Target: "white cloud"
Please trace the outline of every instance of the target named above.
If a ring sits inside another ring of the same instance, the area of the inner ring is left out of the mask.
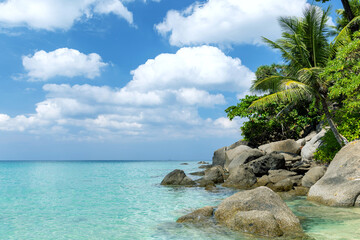
[[[174,54],[162,54],[140,66],[132,72],[133,78],[124,88],[114,88],[106,86],[55,84],[44,84],[43,89],[46,93],[45,99],[37,104],[33,114],[14,116],[0,115],[0,130],[7,131],[26,131],[36,134],[54,134],[58,136],[85,139],[100,139],[112,137],[138,137],[144,139],[188,138],[216,136],[239,136],[239,124],[237,120],[231,122],[222,116],[218,116],[211,118],[201,116],[198,108],[215,108],[220,105],[221,114],[226,106],[225,94],[229,92],[233,95],[246,89],[254,77],[254,73],[241,64],[240,59],[228,57],[218,48],[206,46],[201,47],[183,48]],[[49,74],[43,71],[44,76],[54,75],[54,73]]]
[[[243,66],[240,59],[227,56],[218,48],[209,46],[202,46],[200,47],[190,47],[182,48],[174,54],[160,54],[155,59],[151,59],[131,72],[133,76],[133,80],[127,85],[127,89],[145,90],[158,89],[178,89],[182,87],[188,88],[195,87],[210,90],[237,91],[243,90],[248,88],[255,77],[254,73],[250,71],[247,67]]]
[[[64,1],[54,0],[7,0],[0,3],[0,26],[8,28],[11,27],[19,27],[23,26],[36,29],[54,30],[57,29],[70,29],[74,23],[84,18],[90,18],[94,14],[107,14],[112,13],[127,20],[131,25],[133,21],[132,13],[126,8],[120,0],[68,0]]]
[[[281,32],[277,19],[281,16],[301,16],[303,9],[306,5],[306,0],[231,0],[209,0],[203,3],[195,3],[183,11],[178,11],[172,10],[168,12],[163,22],[155,26],[157,31],[163,35],[169,35],[170,44],[178,46],[188,45],[211,44],[209,43],[220,44],[240,44],[244,43],[253,44],[257,44],[261,43],[261,36],[275,39],[279,37]]]
[[[99,55],[95,53],[92,53],[87,55],[80,52],[78,50],[65,48],[61,48],[51,52],[38,51],[32,56],[23,56],[22,62],[25,69],[28,72],[27,75],[31,80],[40,80],[45,81],[51,78],[58,76],[70,77],[83,76],[87,78],[92,79],[100,75],[100,70],[108,64],[104,63]]]

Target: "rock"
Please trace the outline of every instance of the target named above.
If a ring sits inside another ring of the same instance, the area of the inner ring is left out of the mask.
[[[294,162],[301,161],[301,156],[296,154],[289,153],[285,153],[279,152],[279,154],[284,156],[285,161]]]
[[[161,183],[161,185],[181,185],[188,186],[195,185],[195,182],[188,177],[186,175],[183,170],[176,169],[165,176],[165,177]]]
[[[285,152],[289,153],[298,154],[300,151],[301,145],[294,140],[292,139],[286,139],[288,140],[279,141],[266,144],[259,146],[259,149],[262,150],[268,154],[274,152]]]
[[[305,138],[306,143],[307,142],[311,140],[311,139],[317,135],[317,132],[316,131],[312,131],[312,132],[308,134]]]
[[[305,145],[307,141],[306,140],[305,138],[302,138],[295,141],[299,144],[300,144],[301,147]]]
[[[208,206],[201,208],[196,210],[193,212],[179,218],[176,222],[179,223],[201,223],[209,221],[213,215],[214,209],[214,207]]]
[[[260,178],[258,178],[257,182],[257,186],[265,186],[269,183],[271,182],[268,175],[264,175]]]
[[[196,172],[188,173],[191,175],[200,176],[204,176],[205,175],[205,171],[200,171]]]
[[[309,171],[312,166],[313,165],[305,160],[302,161],[298,162],[297,162],[294,164],[293,165],[290,169],[290,171],[293,171],[303,175],[308,171]]]
[[[313,185],[324,175],[326,171],[326,167],[324,166],[317,166],[312,168],[304,175],[304,176],[302,180],[302,186],[310,188]]]
[[[179,165],[190,165],[187,163],[182,163]]]
[[[324,176],[311,187],[308,194],[308,200],[315,201],[330,206],[349,207],[358,205],[360,196],[360,140],[348,144],[338,152],[330,164]]]
[[[304,159],[312,160],[315,152],[316,152],[317,148],[321,145],[322,141],[321,138],[325,135],[326,131],[325,129],[322,129],[319,133],[314,136],[310,141],[305,144],[305,145],[301,150],[301,157]]]
[[[297,186],[299,187],[294,187],[295,195],[298,196],[306,196],[308,194],[309,190],[309,188],[301,186]]]
[[[207,169],[212,167],[212,165],[202,165],[198,167],[201,168],[206,168]]]
[[[253,173],[257,176],[261,177],[263,175],[267,174],[269,170],[273,170],[285,168],[285,161],[283,156],[279,154],[273,153],[266,155],[250,162],[244,165],[245,166],[253,170]]]
[[[230,173],[232,169],[236,168],[236,167],[247,163],[260,157],[264,155],[263,152],[257,149],[249,149],[251,150],[246,150],[240,153],[239,155],[235,156],[228,166],[228,170]]]
[[[248,189],[250,188],[256,183],[257,179],[255,175],[252,171],[253,170],[248,169],[243,166],[238,166],[237,168],[233,169],[229,176],[225,182],[222,186],[227,187],[229,187],[241,189]]]
[[[302,234],[302,231],[299,220],[291,211],[280,197],[279,195],[275,193],[267,187],[259,187],[252,190],[238,192],[222,201],[215,212],[215,219],[221,224],[231,229],[269,237],[276,237],[286,235]]]
[[[207,162],[203,161],[199,161],[198,164],[210,164]]]
[[[295,172],[289,171],[281,169],[282,170],[270,170],[269,173],[269,177],[268,177],[270,182],[275,183],[279,182],[290,177],[296,176],[298,174]]]
[[[215,184],[218,183],[223,183],[224,181],[224,175],[225,173],[222,167],[220,166],[215,166],[209,169],[205,170],[205,174],[204,179],[205,180],[213,181]]]
[[[225,152],[227,149],[227,147],[222,147],[224,148],[221,148],[215,151],[212,159],[212,166],[216,166],[218,165],[224,167],[225,165],[225,160],[226,162],[225,156]]]
[[[242,145],[244,145],[248,146],[249,142],[248,141],[240,140],[227,147],[227,150],[230,150]]]
[[[215,183],[213,181],[204,179],[205,178],[202,178],[197,180],[196,179],[196,183],[198,183],[198,186],[201,187],[215,186]]]
[[[278,182],[274,185],[272,189],[275,191],[279,192],[283,192],[290,191],[293,187],[294,183],[288,178],[284,179]]]
[[[253,149],[245,145],[241,145],[229,150],[226,150],[225,153],[225,163],[224,167],[227,171],[228,169],[228,167],[232,160],[244,151]]]

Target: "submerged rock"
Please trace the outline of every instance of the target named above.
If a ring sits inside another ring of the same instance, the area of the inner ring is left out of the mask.
[[[161,185],[179,185],[188,186],[195,185],[195,183],[193,180],[186,176],[186,175],[183,170],[176,169],[165,176],[165,177],[161,183]]]
[[[326,205],[343,207],[360,206],[360,141],[355,141],[348,144],[340,150],[330,164],[324,176],[311,187],[308,194],[308,200],[315,201]]]
[[[201,223],[209,221],[210,219],[213,215],[214,207],[210,206],[207,206],[196,210],[195,211],[188,214],[179,218],[176,222],[181,223]]]
[[[219,223],[228,227],[231,229],[269,237],[277,237],[287,235],[302,234],[302,229],[299,220],[291,211],[280,197],[280,196],[267,187],[258,187],[258,188],[251,190],[239,192],[229,197],[222,201],[215,212],[215,218]]]

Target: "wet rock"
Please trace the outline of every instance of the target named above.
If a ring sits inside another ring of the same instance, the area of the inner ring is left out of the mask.
[[[348,144],[340,150],[330,164],[324,176],[311,187],[308,194],[308,200],[315,201],[330,206],[349,207],[357,205],[359,201],[360,191],[360,141],[355,141]]]
[[[302,180],[302,186],[308,187],[309,188],[313,185],[324,175],[326,171],[326,167],[324,166],[318,166],[311,168],[304,176]]]
[[[231,229],[269,237],[277,237],[285,235],[293,235],[298,233],[302,234],[302,229],[299,220],[291,211],[280,197],[267,187],[259,187],[252,190],[238,192],[222,201],[215,212],[215,219],[221,224],[230,228]]]
[[[259,149],[267,153],[268,154],[274,152],[284,152],[296,154],[300,153],[301,145],[294,140],[292,139],[286,139],[288,140],[279,141],[266,144],[259,146]]]
[[[165,176],[165,177],[161,183],[161,185],[177,185],[190,186],[195,185],[195,182],[193,180],[186,176],[186,175],[183,170],[176,169]]]
[[[210,221],[210,220],[213,215],[214,209],[215,208],[211,206],[207,206],[196,210],[193,212],[179,218],[176,222],[179,223],[202,223]]]

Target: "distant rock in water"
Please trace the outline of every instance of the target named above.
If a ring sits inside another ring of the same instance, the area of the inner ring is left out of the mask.
[[[182,163],[179,165],[190,165],[187,163]]]
[[[176,185],[191,186],[196,184],[193,180],[186,176],[186,175],[183,170],[176,169],[165,176],[165,177],[161,183],[161,185]]]
[[[210,164],[207,162],[203,161],[199,161],[198,164]]]
[[[205,175],[205,171],[200,171],[196,172],[193,172],[189,173],[190,175],[199,176],[204,176]]]
[[[231,229],[268,237],[277,237],[285,235],[293,236],[298,234],[301,235],[303,234],[299,219],[295,216],[280,197],[280,196],[267,187],[258,187],[258,188],[246,191],[242,191],[231,196],[222,201],[215,212],[215,218],[217,222]]]
[[[360,141],[355,141],[348,144],[338,152],[330,164],[324,176],[311,187],[308,194],[308,200],[315,201],[329,206],[350,207],[355,206],[360,208]]]

